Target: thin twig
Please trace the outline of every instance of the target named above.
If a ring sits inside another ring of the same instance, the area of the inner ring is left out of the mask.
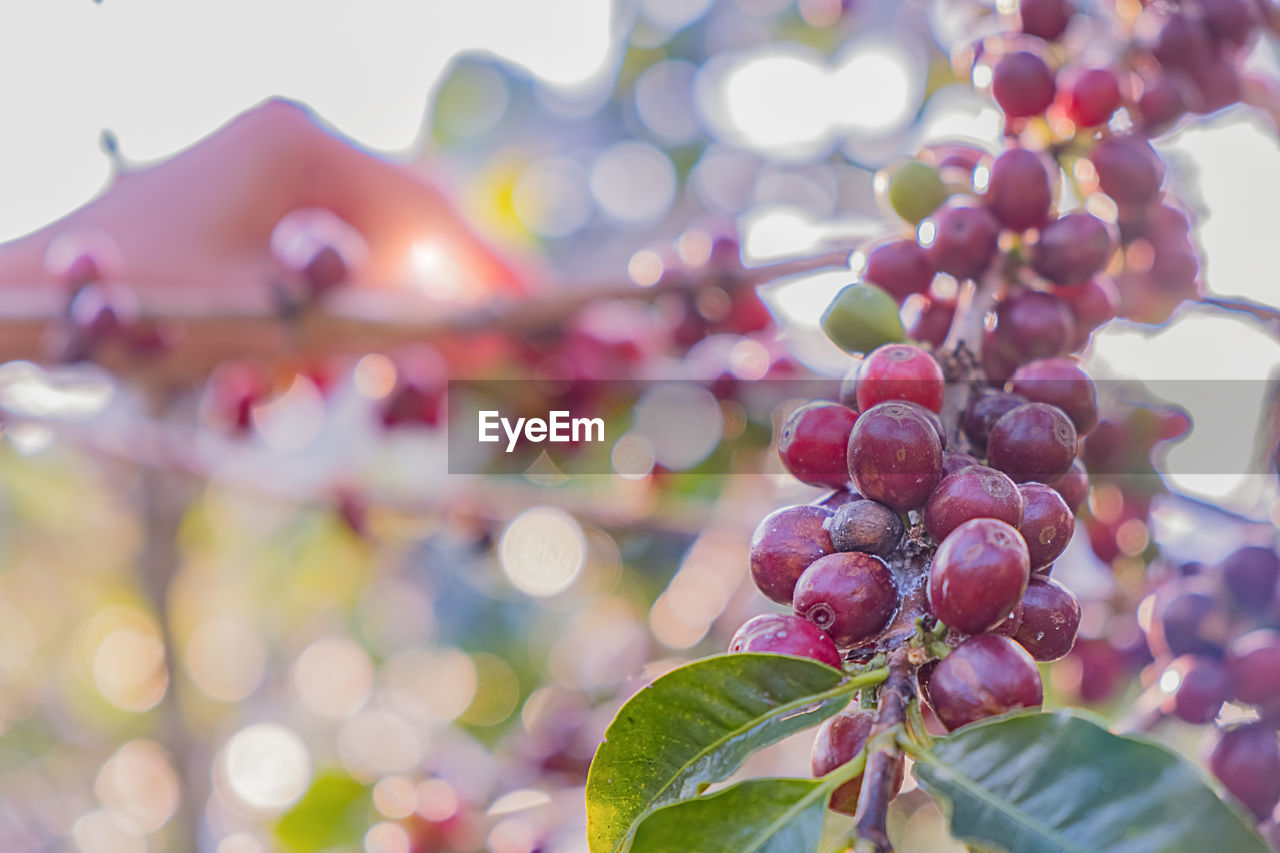
[[[893,853],[887,830],[887,815],[889,804],[897,792],[902,764],[901,746],[890,733],[904,726],[908,704],[914,695],[914,667],[909,664],[906,647],[891,652],[888,664],[889,674],[879,691],[879,709],[867,745],[876,744],[875,750],[868,753],[867,764],[859,797],[856,829],[858,841],[855,846],[856,853]]]

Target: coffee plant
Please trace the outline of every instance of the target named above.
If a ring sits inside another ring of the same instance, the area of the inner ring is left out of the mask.
[[[837,490],[814,504],[781,508],[761,521],[751,541],[749,572],[760,592],[789,611],[758,615],[739,628],[726,654],[686,665],[656,680],[621,707],[595,757],[586,786],[591,851],[820,850],[827,809],[854,817],[835,841],[858,851],[891,851],[886,814],[908,771],[943,806],[954,836],[978,847],[1021,851],[1267,849],[1251,824],[1268,819],[1280,798],[1280,749],[1274,716],[1280,673],[1280,635],[1274,630],[1280,562],[1270,548],[1243,548],[1214,570],[1193,568],[1160,588],[1143,608],[1143,626],[1160,667],[1158,712],[1210,724],[1228,699],[1258,707],[1259,718],[1222,731],[1207,764],[1230,795],[1223,801],[1193,766],[1147,740],[1113,734],[1091,717],[1071,710],[1044,710],[1039,662],[1056,661],[1073,651],[1081,621],[1081,603],[1050,575],[1074,531],[1095,471],[1123,485],[1118,459],[1147,461],[1152,446],[1186,430],[1180,414],[1141,409],[1126,422],[1101,419],[1095,385],[1075,358],[1094,330],[1116,316],[1157,324],[1198,293],[1200,261],[1182,205],[1165,183],[1166,165],[1149,141],[1189,115],[1210,114],[1242,99],[1240,57],[1271,9],[1242,0],[1076,9],[1069,0],[1023,1],[986,36],[953,59],[1004,113],[1003,151],[934,144],[882,176],[886,214],[899,216],[904,232],[865,249],[859,279],[836,294],[822,321],[829,339],[860,358],[840,388],[795,410],[781,427],[778,448],[786,471],[806,484]],[[739,778],[737,771],[754,752],[813,727],[812,778]],[[1095,552],[1114,548],[1114,525],[1086,518]],[[1117,50],[1104,60],[1084,48],[1083,31],[1108,33]],[[954,283],[954,296],[940,296],[939,276]],[[904,327],[897,308],[909,299],[912,311]],[[1150,494],[1129,515],[1145,518]]]

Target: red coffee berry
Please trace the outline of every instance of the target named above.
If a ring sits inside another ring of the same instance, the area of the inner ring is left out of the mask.
[[[1081,618],[1080,604],[1074,595],[1060,584],[1050,578],[1032,575],[1022,600],[1022,623],[1013,637],[1036,661],[1054,661],[1066,656],[1074,646]]]
[[[1076,431],[1070,419],[1058,407],[1034,402],[1016,408],[1002,416],[991,429],[987,447],[989,464],[1007,474],[1017,483],[1054,481],[1066,473],[1075,457],[1077,441]]]
[[[908,305],[908,313],[904,321],[907,335],[911,340],[939,347],[945,342],[954,320],[956,305],[955,301],[934,297],[923,297],[913,306]]]
[[[1147,141],[1137,136],[1124,136],[1099,140],[1088,155],[1097,172],[1099,187],[1120,205],[1144,205],[1154,200],[1158,195],[1164,175],[1163,163]]]
[[[1234,689],[1234,698],[1245,703],[1262,706],[1269,706],[1280,702],[1280,632],[1269,629],[1258,629],[1238,637],[1229,647],[1225,664]]]
[[[932,216],[935,229],[934,239],[927,250],[929,259],[936,269],[963,280],[976,278],[982,274],[994,259],[998,246],[999,224],[985,207],[947,203]]]
[[[1067,117],[1078,126],[1087,128],[1105,124],[1120,105],[1122,100],[1117,76],[1108,68],[1090,68],[1075,74],[1065,89],[1063,105]]]
[[[790,605],[797,580],[812,562],[835,551],[825,525],[833,514],[828,508],[811,505],[801,505],[779,509],[765,517],[756,528],[750,544],[750,560],[752,577],[760,591],[768,598],[780,604]]]
[[[735,653],[748,652],[782,654],[808,658],[839,668],[843,662],[840,653],[827,635],[814,625],[792,614],[771,613],[755,616],[740,627],[731,640],[728,652]]]
[[[1015,51],[1004,56],[993,66],[991,87],[994,98],[1009,118],[1023,118],[1040,114],[1052,103],[1056,90],[1053,72],[1041,57],[1028,51]]]
[[[796,614],[824,630],[838,647],[845,648],[856,646],[878,635],[888,623],[898,605],[898,592],[892,575],[885,562],[872,555],[854,551],[831,554],[821,558],[811,564],[799,578],[794,591],[793,606]]]
[[[1111,233],[1103,222],[1087,213],[1071,213],[1051,222],[1042,229],[1038,240],[1032,250],[1032,265],[1037,272],[1054,284],[1061,286],[1082,284],[1102,270],[1110,259],[1115,247]]]
[[[900,402],[885,402],[872,407],[859,417],[851,434],[847,452],[849,473],[858,491],[866,497],[901,512],[922,506],[941,477],[942,445],[937,429],[921,412],[919,407]]]
[[[924,511],[924,520],[927,532],[937,542],[941,542],[959,525],[974,518],[991,518],[1001,520],[1014,527],[1018,526],[1022,519],[1022,499],[1018,486],[1004,474],[986,466],[970,466],[944,477],[930,497]]]
[[[1041,155],[1021,148],[1010,148],[996,158],[991,167],[989,182],[983,199],[1001,225],[1016,232],[1043,226],[1047,222],[1052,202],[1052,180]]]
[[[1075,10],[1071,0],[1020,0],[1018,6],[1022,32],[1038,37],[1046,41],[1054,41],[1064,33]]]
[[[1009,382],[1009,389],[1030,401],[1044,403],[1058,407],[1072,420],[1078,435],[1086,434],[1097,424],[1098,410],[1094,383],[1074,359],[1064,358],[1051,358],[1032,361],[1018,368]]]
[[[985,634],[969,638],[939,663],[929,678],[928,693],[930,704],[941,723],[950,731],[985,718],[1021,708],[1035,707],[1043,703],[1043,687],[1034,661],[1022,647],[1009,638],[993,634]]]
[[[1231,697],[1231,681],[1220,661],[1200,656],[1184,655],[1172,661],[1161,676],[1161,684],[1165,683],[1166,678],[1176,679],[1177,684],[1172,695],[1161,705],[1167,712],[1190,724],[1201,725],[1209,723],[1216,719],[1224,703]]]
[[[985,389],[971,399],[962,416],[961,424],[966,436],[978,450],[985,450],[991,428],[1005,414],[1030,401],[1017,394],[994,389]]]
[[[910,401],[938,413],[941,409],[946,385],[942,369],[931,355],[921,348],[906,344],[886,344],[871,352],[864,360],[857,386],[856,394],[859,410],[865,411],[882,402],[891,401]]]
[[[1190,654],[1218,657],[1222,655],[1228,629],[1226,613],[1209,591],[1195,578],[1189,578],[1176,584],[1171,584],[1156,592],[1151,623],[1147,638],[1152,653],[1159,657],[1174,657]]]
[[[778,446],[780,456],[786,470],[804,483],[820,487],[841,488],[848,483],[848,471],[844,456],[857,414],[845,406],[825,401],[813,401],[798,408],[789,415],[780,430]]]
[[[949,627],[963,633],[978,634],[994,629],[1013,611],[1021,600],[1029,580],[1030,564],[1026,545],[1016,528],[996,519],[976,518],[959,525],[943,541],[935,553],[928,580],[928,596],[932,613]]]
[[[1270,547],[1244,546],[1231,554],[1221,563],[1221,571],[1224,584],[1237,603],[1249,610],[1260,610],[1266,607],[1280,579],[1280,559]]]
[[[1062,495],[1054,488],[1038,483],[1024,483],[1019,488],[1023,501],[1023,518],[1019,530],[1027,544],[1032,571],[1046,570],[1065,549],[1073,534],[1075,523],[1074,514]]]
[[[1005,298],[997,308],[997,324],[993,338],[994,344],[1003,354],[1020,363],[1034,359],[1051,357],[1064,354],[1076,339],[1074,319],[1067,305],[1051,293],[1031,290],[1020,290]]]
[[[1077,458],[1072,464],[1068,472],[1049,485],[1062,496],[1067,506],[1073,514],[1078,513],[1088,498],[1090,483],[1088,473],[1084,464]]]
[[[982,464],[980,460],[973,456],[966,453],[946,451],[943,454],[942,468],[944,477],[968,467]]]
[[[814,777],[820,777],[846,764],[862,751],[870,735],[875,719],[875,711],[858,708],[847,708],[824,722],[818,729],[811,751],[811,769]],[[851,816],[855,814],[863,778],[860,774],[834,790],[828,803],[831,810]],[[901,788],[904,769],[902,762],[897,762],[895,771],[896,781],[891,787],[894,794]]]
[[[1261,821],[1268,817],[1280,799],[1280,744],[1275,727],[1264,722],[1255,722],[1233,728],[1223,733],[1209,755],[1208,764],[1213,773],[1228,791],[1248,808]]]
[[[895,239],[875,247],[867,254],[866,265],[863,275],[864,279],[878,285],[900,302],[913,294],[921,294],[928,290],[935,273],[926,251],[912,239]]]

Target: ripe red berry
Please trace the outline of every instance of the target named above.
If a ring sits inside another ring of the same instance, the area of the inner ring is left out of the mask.
[[[1006,637],[1013,638],[1021,626],[1023,619],[1024,609],[1020,601],[1011,614],[995,628],[988,632]]]
[[[904,533],[904,525],[899,515],[887,507],[874,501],[864,499],[849,502],[839,507],[828,523],[828,528],[833,544],[838,552],[856,551],[887,558],[899,545]]]
[[[1032,575],[1022,601],[1023,615],[1021,625],[1012,637],[1038,661],[1054,661],[1066,656],[1074,646],[1081,618],[1080,604],[1074,595],[1060,584],[1050,578]]]
[[[1269,629],[1257,629],[1239,637],[1229,646],[1226,662],[1227,670],[1234,688],[1234,698],[1245,703],[1262,706],[1269,706],[1280,701],[1280,632]]]
[[[1224,610],[1208,590],[1193,577],[1156,592],[1151,623],[1147,639],[1152,653],[1159,657],[1173,657],[1190,654],[1218,657],[1222,655],[1228,629],[1228,621]]]
[[[1245,0],[1200,0],[1201,19],[1206,30],[1213,39],[1237,46],[1242,46],[1249,40],[1258,23],[1255,5]]]
[[[1017,231],[1042,227],[1047,222],[1052,202],[1052,181],[1042,156],[1023,148],[1010,148],[996,158],[991,167],[989,180],[984,200],[1002,226]]]
[[[1022,496],[1024,509],[1022,522],[1019,529],[1027,544],[1033,573],[1047,570],[1066,548],[1074,532],[1075,520],[1072,510],[1060,493],[1052,487],[1037,483],[1023,483],[1019,488]]]
[[[873,351],[864,359],[857,386],[856,395],[859,410],[865,411],[882,402],[891,401],[910,401],[938,413],[941,409],[946,385],[944,374],[936,361],[926,350],[907,344],[886,344]]]
[[[835,551],[825,524],[834,513],[825,507],[810,505],[801,505],[779,509],[765,517],[756,528],[750,544],[750,561],[753,580],[764,595],[777,603],[790,606],[796,582],[805,569],[816,560]]]
[[[1164,174],[1163,163],[1147,141],[1137,136],[1124,136],[1099,140],[1088,155],[1097,172],[1099,187],[1120,205],[1146,205],[1158,196]]]
[[[1083,463],[1078,459],[1073,462],[1067,473],[1049,485],[1062,496],[1066,504],[1073,514],[1078,513],[1088,497],[1090,485],[1089,476]]]
[[[943,455],[942,470],[943,468],[943,477],[948,476],[958,471],[968,467],[982,464],[980,460],[970,454],[958,452],[946,451]]]
[[[909,306],[907,315],[904,322],[908,338],[915,341],[939,347],[945,342],[953,323],[957,304],[952,300],[933,297],[923,297],[913,306]]]
[[[936,428],[921,412],[919,407],[899,402],[885,402],[871,408],[860,416],[851,434],[847,452],[849,472],[857,490],[866,497],[901,512],[922,506],[941,477],[942,445]]]
[[[1016,528],[1022,522],[1022,498],[1017,485],[1004,474],[986,466],[970,466],[944,477],[930,497],[924,511],[924,520],[927,532],[937,542],[943,541],[953,530],[966,521],[977,518],[989,518],[1001,520]]]
[[[1137,116],[1139,129],[1145,134],[1152,136],[1162,133],[1171,128],[1188,110],[1188,85],[1181,76],[1175,73],[1163,73],[1144,80],[1142,93],[1137,104]]]
[[[1122,100],[1117,76],[1108,68],[1090,68],[1075,74],[1065,88],[1063,106],[1067,117],[1078,126],[1087,128],[1105,124],[1120,105]]]
[[[1037,272],[1054,284],[1064,286],[1081,284],[1102,270],[1110,259],[1115,247],[1112,235],[1104,223],[1087,213],[1072,213],[1055,220],[1042,229],[1039,238],[1032,251],[1032,265]]]
[[[780,431],[778,444],[779,454],[785,468],[796,478],[809,485],[842,488],[848,483],[848,470],[844,459],[849,437],[857,417],[856,413],[844,406],[826,401],[813,401],[798,408],[789,415]]]
[[[898,605],[898,592],[892,575],[884,561],[872,555],[854,551],[831,554],[821,558],[810,565],[800,577],[795,587],[793,605],[796,614],[824,630],[838,647],[845,648],[856,646],[878,635],[888,623]]]
[[[1018,4],[1022,32],[1038,37],[1046,41],[1054,41],[1064,33],[1075,10],[1071,0],[1021,0]]]
[[[1093,277],[1079,285],[1055,288],[1054,293],[1067,304],[1076,322],[1077,336],[1071,351],[1079,350],[1086,344],[1089,333],[1116,317],[1120,302],[1120,296],[1113,282],[1106,277]]]
[[[1222,562],[1221,569],[1224,585],[1238,604],[1250,610],[1260,610],[1266,607],[1280,578],[1280,559],[1272,548],[1256,546],[1245,546],[1232,553]]]
[[[1030,565],[1026,544],[1016,529],[1003,521],[978,517],[959,525],[943,541],[934,555],[928,582],[928,596],[932,613],[950,628],[964,633],[978,634],[994,629],[1013,611],[1021,600],[1029,579]]]
[[[868,252],[863,275],[864,279],[878,285],[900,302],[913,294],[919,294],[927,291],[934,277],[935,272],[926,252],[916,241],[909,239],[895,239],[877,246]]]
[[[1209,755],[1208,764],[1213,773],[1228,791],[1248,808],[1261,821],[1268,817],[1280,799],[1280,745],[1275,727],[1265,722],[1255,722],[1233,728],[1223,733]]]
[[[1034,359],[1051,357],[1065,353],[1076,338],[1074,318],[1066,304],[1053,294],[1031,290],[1020,290],[1005,298],[996,309],[997,323],[992,340],[1002,354],[1019,363]]]
[[[870,735],[875,719],[875,712],[859,708],[848,708],[827,720],[819,727],[812,747],[811,758],[812,775],[820,777],[846,764],[862,751]],[[831,795],[829,805],[832,810],[851,816],[855,814],[863,778],[861,774],[838,787]],[[896,782],[890,787],[895,794],[902,784],[904,768],[901,761],[895,765]]]
[[[1075,360],[1067,358],[1050,358],[1033,361],[1018,368],[1009,382],[1009,390],[1034,402],[1039,402],[1057,406],[1072,420],[1078,435],[1087,434],[1096,424],[1099,417],[1094,383]]]
[[[1056,91],[1054,74],[1041,57],[1028,51],[1015,51],[1004,56],[993,66],[991,87],[994,98],[1009,118],[1023,118],[1040,114],[1052,103]]]
[[[314,297],[319,297],[345,282],[349,274],[349,268],[341,253],[334,247],[324,244],[315,251],[302,268],[301,273],[310,294]]]
[[[735,653],[749,652],[782,654],[809,658],[839,668],[842,663],[840,653],[827,635],[813,624],[792,614],[771,613],[759,615],[749,620],[740,627],[731,640],[728,652]]]
[[[1230,698],[1231,688],[1230,678],[1220,662],[1211,658],[1189,655],[1185,655],[1172,661],[1161,678],[1161,683],[1165,684],[1165,677],[1176,678],[1177,684],[1168,700],[1161,704],[1163,708],[1185,722],[1195,725],[1207,724],[1216,719],[1224,702]]]
[[[1184,15],[1173,15],[1163,18],[1148,12],[1139,23],[1144,28],[1149,21],[1157,26],[1154,36],[1150,41],[1149,48],[1153,56],[1166,68],[1190,69],[1206,61],[1213,52],[1207,33],[1201,24]]]
[[[1059,408],[1043,403],[1028,403],[1009,412],[1000,418],[992,428],[987,445],[989,464],[1007,474],[1016,482],[1022,483],[1030,481],[1042,482],[1056,480],[1067,472],[1076,454],[1077,437],[1075,428],[1069,418]]]
[[[962,427],[966,436],[978,451],[985,451],[991,428],[1004,414],[1030,401],[1017,394],[994,389],[985,389],[971,399],[962,416]]]
[[[998,247],[999,225],[990,212],[983,206],[954,204],[948,203],[938,210],[933,217],[935,232],[933,241],[927,249],[929,259],[936,269],[962,280],[976,278],[987,269],[994,258]]]
[[[1017,709],[1037,706],[1043,703],[1043,687],[1034,661],[1022,647],[1009,638],[992,633],[969,638],[939,663],[927,681],[929,701],[939,720],[950,731],[985,718]]]

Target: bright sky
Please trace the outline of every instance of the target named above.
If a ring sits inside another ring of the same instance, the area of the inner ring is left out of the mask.
[[[374,148],[391,151],[407,149],[418,139],[431,89],[452,56],[465,49],[485,49],[509,58],[548,80],[571,83],[588,77],[603,65],[610,47],[611,4],[600,0],[492,0],[448,3],[399,0],[220,0],[213,2],[177,0],[42,0],[0,4],[0,200],[0,241],[24,234],[79,206],[98,192],[108,175],[109,163],[98,147],[102,129],[114,130],[126,155],[139,161],[164,157],[196,141],[239,112],[272,94],[301,99],[343,132]]]

